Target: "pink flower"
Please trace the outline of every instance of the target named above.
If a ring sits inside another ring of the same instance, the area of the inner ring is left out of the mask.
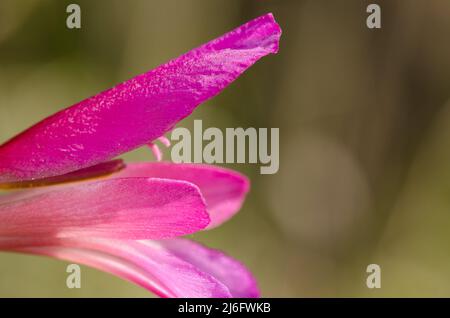
[[[259,59],[268,54],[277,52],[281,31],[270,13],[258,18],[159,67],[76,104],[47,118],[0,146],[0,187],[21,189],[0,197],[0,250],[49,256],[88,265],[116,275],[140,285],[163,297],[257,297],[259,293],[254,278],[243,265],[222,253],[178,237],[220,225],[239,210],[249,189],[249,181],[243,176],[230,170],[204,165],[160,163],[143,163],[126,165],[120,160],[110,160],[118,155],[144,145],[149,145],[159,154],[153,142],[169,131],[200,104],[216,95]]]

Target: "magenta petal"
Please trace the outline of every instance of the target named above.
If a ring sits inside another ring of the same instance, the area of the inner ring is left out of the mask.
[[[217,226],[221,224],[230,218],[240,210],[250,186],[248,179],[244,176],[234,171],[209,165],[193,164],[177,164],[162,162],[157,163],[136,163],[130,164],[120,172],[113,176],[118,178],[129,177],[147,177],[171,179],[187,181],[198,186],[206,202],[211,221],[209,228]]]
[[[214,276],[198,267],[187,259],[178,256],[156,241],[103,240],[64,239],[60,241],[59,245],[49,246],[35,246],[15,248],[14,251],[43,255],[78,263],[84,264],[115,275],[139,285],[162,297],[184,297],[201,298],[208,297],[223,298],[232,297],[227,286]]]
[[[116,156],[151,142],[173,128],[176,123],[188,115],[200,104],[216,95],[259,59],[268,54],[277,52],[281,30],[270,13],[256,19],[153,70],[129,80],[97,95],[85,100],[42,121],[0,147],[0,182],[14,182],[33,179],[39,179],[64,174],[112,159]]]
[[[162,246],[175,255],[194,265],[201,270],[208,273],[227,286],[233,298],[258,298],[260,294],[255,278],[241,263],[221,252],[213,249],[208,248],[196,242],[184,239],[171,239],[169,240],[158,241]]]
[[[123,179],[111,179],[38,189],[34,189],[0,197],[0,237],[33,237],[37,238],[50,237],[102,237],[128,239],[156,239],[180,236],[193,233],[206,227],[209,223],[209,218],[203,198],[195,185],[183,181],[141,178],[125,178]]]

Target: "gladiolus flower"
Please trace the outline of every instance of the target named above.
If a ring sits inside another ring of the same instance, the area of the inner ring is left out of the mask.
[[[160,158],[160,153],[154,142],[159,139],[166,145],[168,141],[163,136],[200,104],[216,95],[259,59],[268,54],[277,52],[281,31],[270,13],[256,19],[161,66],[78,103],[43,120],[0,146],[0,188],[17,190],[0,197],[0,250],[43,255],[84,264],[113,274],[142,286],[162,297],[257,297],[259,293],[253,276],[243,265],[224,254],[180,237],[222,224],[239,210],[249,189],[248,178],[230,170],[206,165],[163,163],[138,163],[125,165],[121,160],[111,160],[117,156],[144,145],[149,145]]]

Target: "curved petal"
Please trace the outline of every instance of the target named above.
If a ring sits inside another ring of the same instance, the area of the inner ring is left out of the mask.
[[[209,165],[197,164],[176,164],[165,162],[159,162],[155,163],[136,163],[128,164],[126,168],[113,176],[117,178],[130,177],[152,177],[187,181],[198,186],[205,200],[211,221],[208,228],[216,227],[231,218],[241,207],[249,190],[250,184],[249,180],[243,175],[232,170],[217,167]]]
[[[157,241],[104,240],[62,239],[54,246],[41,246],[15,247],[14,251],[48,256],[77,263],[84,264],[115,275],[124,279],[135,283],[153,292],[161,297],[178,297],[201,298],[209,297],[220,298],[233,297],[227,286],[214,276],[198,267],[188,259],[176,255]]]
[[[112,159],[116,156],[151,142],[173,128],[176,123],[188,115],[201,103],[215,96],[264,55],[277,52],[281,30],[270,13],[258,18],[155,69],[131,79],[97,95],[87,99],[42,121],[19,135],[0,147],[0,182],[15,182],[23,180],[38,179],[64,174]]]
[[[180,236],[193,233],[206,227],[209,223],[209,218],[203,198],[195,185],[182,181],[151,178],[122,178],[91,182],[23,191],[18,193],[0,197],[0,237],[76,237],[80,235],[87,237],[103,237],[129,239],[156,239]]]
[[[196,242],[185,239],[171,239],[167,240],[159,241],[159,244],[178,257],[194,265],[201,270],[208,273],[227,286],[232,296],[236,298],[258,298],[260,295],[256,280],[246,267],[239,262],[220,251],[208,248]]]

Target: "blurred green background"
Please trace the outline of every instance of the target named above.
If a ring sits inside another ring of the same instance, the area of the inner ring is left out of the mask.
[[[247,174],[252,179],[252,190],[241,212],[222,227],[192,236],[210,246],[221,249],[244,262],[258,279],[264,297],[355,296],[450,296],[450,2],[443,0],[336,1],[320,0],[163,0],[97,1],[0,0],[0,143],[44,117],[133,76],[144,72],[261,14],[272,11],[283,30],[279,55],[264,58],[219,96],[201,107],[179,126],[191,127],[193,119],[203,119],[203,127],[280,127],[280,171],[274,175],[259,175],[259,165],[225,165]],[[0,253],[0,297],[151,296],[147,291],[107,274],[83,266],[81,290],[66,288],[66,263],[40,257]],[[82,9],[82,29],[69,31],[65,25],[67,4],[77,2]],[[374,1],[382,8],[382,29],[370,31],[366,26],[366,6]],[[382,272],[381,289],[367,289],[366,284],[366,266],[372,263],[380,264]],[[155,160],[146,148],[124,156],[129,160]]]

